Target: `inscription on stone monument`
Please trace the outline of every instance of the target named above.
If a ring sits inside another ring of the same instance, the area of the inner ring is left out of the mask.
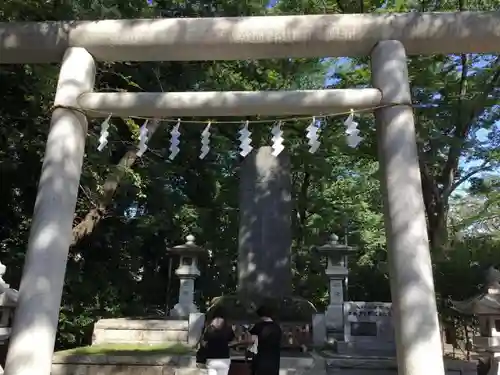
[[[342,280],[339,280],[334,279],[330,280],[330,304],[338,304],[343,302],[343,285]]]
[[[351,344],[358,349],[384,351],[393,352],[395,349],[394,331],[392,321],[392,304],[379,302],[344,302],[344,341]]]

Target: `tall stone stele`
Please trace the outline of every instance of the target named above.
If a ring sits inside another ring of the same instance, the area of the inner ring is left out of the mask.
[[[325,312],[326,328],[335,338],[342,339],[344,326],[344,295],[348,273],[348,254],[356,251],[356,248],[338,243],[338,237],[333,234],[330,238],[329,242],[317,248],[319,252],[327,257],[328,263],[325,273],[329,279],[329,304]]]
[[[239,214],[238,291],[246,298],[266,297],[278,300],[292,296],[292,276],[290,263],[292,238],[291,227],[291,219],[292,215],[290,158],[285,150],[277,156],[273,156],[273,149],[268,146],[263,146],[251,152],[242,162],[240,173],[239,196]]]
[[[190,314],[200,312],[194,302],[195,280],[200,274],[198,264],[200,257],[206,253],[206,250],[196,245],[194,236],[188,234],[185,244],[176,246],[167,250],[171,253],[179,255],[180,258],[179,265],[175,272],[180,279],[178,303],[170,310],[170,316],[184,318],[188,318]]]

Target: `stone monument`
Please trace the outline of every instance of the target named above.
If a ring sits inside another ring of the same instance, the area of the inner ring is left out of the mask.
[[[391,356],[395,354],[395,341],[392,317],[392,304],[383,302],[345,301],[345,296],[347,287],[348,265],[348,254],[354,252],[356,248],[338,243],[337,235],[331,235],[329,243],[315,248],[318,252],[327,256],[328,262],[325,273],[329,279],[329,291],[330,301],[324,314],[315,314],[313,318],[313,339],[316,346],[320,346],[326,343],[336,344],[338,353],[347,354],[387,355]]]
[[[312,316],[316,311],[315,307],[308,301],[303,298],[292,295],[291,252],[292,239],[291,224],[292,213],[290,160],[286,152],[281,152],[277,157],[272,154],[273,148],[264,146],[253,151],[242,161],[240,173],[239,205],[240,211],[238,265],[238,294],[222,296],[213,301],[213,306],[220,305],[225,307],[230,319],[237,325],[248,324],[255,321],[254,308],[261,303],[272,304],[283,329],[283,346],[290,348],[302,348],[309,345],[312,337],[310,330]]]
[[[377,302],[350,301],[344,303],[344,340],[338,344],[338,351],[341,353],[355,353],[359,355],[365,355],[394,356],[396,352],[394,330],[392,316],[392,303]]]
[[[292,282],[290,262],[290,250],[292,242],[291,223],[292,212],[291,191],[292,186],[289,155],[284,151],[277,156],[272,156],[272,147],[260,147],[245,158],[242,162],[240,174],[239,208],[240,212],[238,266],[238,289],[241,294],[249,297],[262,296],[273,298],[292,296]]]

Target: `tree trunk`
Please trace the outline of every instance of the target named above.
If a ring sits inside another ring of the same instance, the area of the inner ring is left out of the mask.
[[[311,181],[311,177],[310,173],[306,171],[303,177],[298,194],[297,201],[297,242],[300,246],[304,244],[305,238],[305,230],[306,222],[307,218],[308,198],[309,189]]]
[[[113,170],[107,178],[103,186],[103,191],[95,207],[89,210],[89,211],[85,216],[72,230],[73,238],[71,246],[75,246],[81,239],[89,235],[103,218],[109,205],[110,205],[115,194],[120,184],[128,169],[131,168],[137,159],[137,150],[135,147],[125,153]],[[148,123],[149,137],[149,140],[158,127],[159,121],[155,120]]]
[[[428,213],[429,217],[429,223],[428,232],[430,244],[432,249],[439,249],[444,251],[448,241],[447,218],[447,205],[444,205],[442,202],[438,201]]]
[[[459,99],[456,110],[456,125],[444,165],[439,175],[433,174],[428,167],[432,162],[432,151],[428,154],[422,151],[419,154],[424,200],[428,223],[428,231],[431,248],[444,256],[449,243],[447,223],[449,204],[449,197],[458,186],[476,173],[481,172],[481,167],[457,180],[457,176],[460,157],[471,127],[483,111],[487,99],[500,82],[500,56],[491,65],[494,74],[486,81],[482,90],[472,99],[467,99],[468,89],[468,69],[470,62],[467,55],[462,54],[461,59],[461,76],[459,94]],[[419,144],[419,150],[423,150],[423,144]]]

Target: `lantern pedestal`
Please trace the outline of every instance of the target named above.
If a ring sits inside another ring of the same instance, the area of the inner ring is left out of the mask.
[[[196,276],[179,275],[178,270],[177,269],[176,274],[180,276],[179,296],[179,300],[177,304],[170,310],[170,315],[174,317],[188,317],[190,313],[198,313],[199,311],[197,307],[194,302],[194,285]]]

